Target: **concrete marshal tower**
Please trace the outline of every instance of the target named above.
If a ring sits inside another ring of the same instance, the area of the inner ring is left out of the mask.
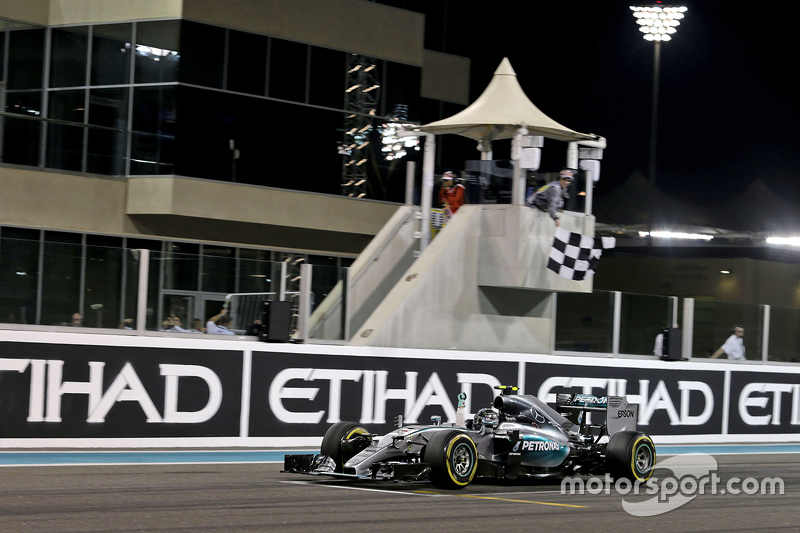
[[[504,59],[484,93],[469,107],[454,116],[419,128],[419,135],[425,135],[426,159],[423,170],[422,207],[404,206],[395,215],[352,265],[345,293],[347,316],[345,327],[351,345],[394,347],[548,353],[552,350],[556,291],[592,292],[592,278],[573,282],[545,268],[555,232],[554,222],[546,213],[524,206],[524,179],[520,173],[521,145],[539,149],[544,137],[568,142],[566,167],[588,170],[585,213],[564,212],[560,224],[566,230],[593,237],[595,220],[591,212],[591,188],[598,174],[605,138],[576,132],[553,121],[532,104],[522,90],[508,59]],[[464,205],[429,245],[425,246],[429,225],[435,135],[457,134],[477,140],[482,160],[491,159],[492,140],[514,138],[512,159],[516,161],[511,205]],[[340,285],[315,312],[310,321],[310,333],[340,320],[335,301],[343,296]]]

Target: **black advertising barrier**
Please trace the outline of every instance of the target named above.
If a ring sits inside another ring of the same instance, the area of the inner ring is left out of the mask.
[[[800,375],[795,372],[788,373],[778,372],[742,372],[731,372],[730,391],[730,407],[728,429],[728,434],[773,434],[800,433]]]
[[[621,367],[597,366],[585,366],[543,363],[526,363],[526,392],[553,403],[557,393],[582,393],[600,395],[625,395],[630,402],[639,404],[639,429],[653,435],[678,435],[721,434],[723,429],[724,395],[725,373],[720,371],[664,368],[637,368],[632,361],[630,366]]]
[[[465,391],[468,397],[467,411],[474,411],[490,405],[497,391],[493,390],[494,385],[515,383],[518,379],[519,363],[494,360],[490,353],[485,360],[461,360],[426,358],[357,356],[336,357],[310,354],[254,352],[252,358],[252,378],[254,383],[250,405],[249,436],[321,436],[331,424],[341,420],[361,422],[372,432],[384,433],[390,430],[397,415],[403,415],[406,423],[429,423],[431,415],[441,416],[443,422],[454,420],[458,393]]]
[[[78,438],[239,436],[242,390],[242,353],[234,351],[209,351],[188,349],[17,342],[0,342],[0,438]]]
[[[650,360],[399,349],[280,345],[189,337],[162,339],[97,335],[99,345],[87,334],[0,331],[0,446],[4,439],[38,439],[44,447],[50,438],[63,444],[67,439],[108,439],[109,447],[123,438],[135,446],[138,439],[157,437],[184,438],[225,437],[223,444],[291,445],[299,437],[321,437],[331,424],[342,419],[360,422],[376,433],[388,432],[399,413],[409,422],[427,423],[434,414],[446,422],[454,419],[458,393],[468,392],[468,414],[492,403],[495,384],[523,385],[525,392],[552,402],[558,392],[580,392],[599,395],[624,395],[639,406],[639,427],[650,434],[674,442],[774,441],[778,438],[800,438],[800,367],[703,361],[673,362]]]

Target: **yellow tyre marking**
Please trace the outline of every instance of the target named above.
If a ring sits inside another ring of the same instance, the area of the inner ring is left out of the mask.
[[[646,436],[640,436],[634,443],[633,448],[633,453],[631,459],[631,470],[634,475],[638,481],[647,481],[653,475],[656,458],[655,453],[655,447],[650,438]],[[652,462],[650,466],[649,475],[646,477],[642,478],[637,474],[636,465],[635,467],[637,445],[643,440],[649,442],[652,450],[653,451]]]
[[[461,437],[465,437],[473,445],[473,449],[476,448],[474,443],[470,437],[465,435],[458,435],[451,439],[448,445],[446,457],[447,459],[447,469],[450,477],[453,482],[460,486],[466,486],[473,479],[477,469],[476,458],[475,454],[473,454],[473,465],[472,472],[468,480],[461,482],[457,480],[451,468],[451,463],[449,459],[454,445],[459,439]]]
[[[360,427],[355,427],[357,428],[354,428],[345,436],[345,440],[351,439],[353,435],[360,434],[364,434],[368,432],[365,429]]]

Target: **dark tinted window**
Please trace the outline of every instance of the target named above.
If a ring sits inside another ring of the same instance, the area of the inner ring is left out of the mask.
[[[40,232],[35,230],[16,228],[1,228],[0,238],[0,322],[9,323],[34,324],[36,320],[36,300],[38,281],[39,236]]]
[[[7,163],[32,166],[37,166],[39,161],[39,155],[41,132],[41,123],[33,120],[21,119],[6,117],[4,123],[3,148],[3,162]]]
[[[305,102],[307,57],[308,55],[308,46],[304,44],[272,38],[270,49],[269,96],[276,98],[300,102]]]
[[[70,322],[72,314],[79,311],[82,254],[81,235],[77,234],[46,231],[45,235],[44,252],[44,268],[42,274],[41,315],[41,324],[48,325],[62,325]]]
[[[8,57],[8,75],[7,90],[24,89],[41,89],[43,84],[44,49],[45,29],[35,28],[37,29],[16,29],[10,31]]]
[[[121,321],[120,312],[122,289],[122,269],[123,261],[122,238],[113,237],[86,235],[86,263],[84,297],[85,307],[84,325],[95,327],[116,328]]]
[[[36,117],[41,116],[42,104],[42,91],[8,91],[6,94],[6,112]]]
[[[86,79],[88,44],[88,27],[78,27],[63,29],[52,29],[51,34],[50,76],[49,87],[63,87],[82,86],[86,85]]]
[[[258,95],[265,95],[268,37],[231,30],[229,31],[227,84],[228,90]]]
[[[77,126],[72,126],[60,124],[49,124],[47,131],[47,140],[46,165],[49,168],[75,171],[78,172],[82,171],[84,128]]]
[[[76,90],[49,91],[49,95],[48,114],[50,118],[79,123],[83,123],[85,114],[85,99],[86,91],[82,89]]]
[[[158,83],[178,81],[178,67],[180,59],[179,45],[180,41],[180,21],[174,20],[167,21],[143,22],[137,24],[136,36],[135,65],[135,83]]]
[[[141,132],[174,134],[176,118],[176,86],[166,87],[140,87],[134,89],[134,97],[133,130]]]
[[[421,86],[421,69],[417,67],[386,61],[385,86],[381,87],[385,106],[384,113],[389,116],[394,116],[398,110],[398,105],[406,107],[408,120],[415,122],[420,122],[421,114],[420,90]]]
[[[164,289],[198,291],[199,254],[199,245],[190,243],[168,242],[166,249],[167,250],[164,262]]]
[[[189,21],[182,21],[181,28],[181,35],[180,78],[182,82],[216,88],[222,88],[223,66],[225,47],[225,29]]]
[[[92,50],[91,85],[109,85],[130,83],[130,62],[132,54],[131,36],[132,32],[132,24],[111,24],[107,25],[97,25],[93,27]]]
[[[235,248],[207,245],[203,245],[203,252],[202,291],[207,292],[231,293],[235,292],[236,268]]]
[[[318,47],[311,47],[310,64],[309,103],[343,110],[345,93],[346,53]]]

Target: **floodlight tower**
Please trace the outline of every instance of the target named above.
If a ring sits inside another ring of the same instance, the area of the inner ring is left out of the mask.
[[[660,64],[660,47],[662,42],[670,41],[676,33],[681,21],[688,8],[681,6],[668,6],[659,4],[647,6],[630,6],[640,30],[643,34],[644,39],[654,43],[654,61],[651,120],[649,167],[649,174],[648,179],[652,187],[656,187],[657,122],[658,118],[658,107]]]
[[[366,197],[367,183],[367,171],[369,136],[376,112],[378,93],[380,86],[377,82],[376,61],[356,54],[349,54],[347,66],[347,87],[345,91],[345,107],[351,113],[345,118],[344,129],[344,139],[339,148],[339,153],[344,156],[342,179],[342,195],[360,198]]]

